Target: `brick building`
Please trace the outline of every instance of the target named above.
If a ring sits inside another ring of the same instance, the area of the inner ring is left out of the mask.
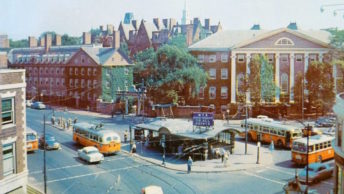
[[[333,146],[335,151],[335,184],[334,188],[335,194],[343,194],[344,192],[344,142],[343,144],[344,136],[343,130],[344,128],[344,93],[337,95],[336,100],[336,104],[333,109],[335,113],[337,118],[336,133],[335,145]]]
[[[0,193],[16,192],[19,193],[26,193],[27,176],[28,176],[27,166],[26,143],[26,118],[25,95],[25,70],[12,70],[4,68],[0,68],[0,113],[1,117],[0,124]],[[0,54],[1,57],[4,54]]]
[[[243,79],[250,69],[250,62],[253,56],[259,54],[267,55],[268,62],[272,64],[274,69],[274,82],[277,87],[274,99],[274,103],[284,102],[294,104],[294,94],[293,90],[296,76],[298,72],[305,73],[309,63],[313,61],[330,61],[329,56],[327,54],[330,48],[329,43],[330,32],[320,30],[312,30],[308,31],[300,30],[293,30],[285,28],[275,30],[240,30],[236,31],[230,30],[217,33],[190,46],[189,50],[198,60],[208,73],[210,78],[206,88],[201,89],[198,100],[192,103],[207,105],[214,105],[217,112],[223,111],[227,109],[229,104],[235,104],[240,101],[239,97],[245,96],[245,91],[242,90]]]
[[[119,33],[113,31],[115,39],[110,43],[115,47],[109,47],[105,48],[100,46],[89,45],[69,46],[51,46],[51,38],[48,34],[45,39],[45,47],[13,49],[9,52],[9,67],[19,69],[26,69],[27,91],[27,95],[29,99],[39,100],[49,104],[61,105],[65,106],[81,108],[95,108],[97,99],[102,96],[102,92],[106,91],[102,83],[102,79],[105,68],[110,68],[123,69],[123,72],[119,75],[124,75],[124,71],[130,73],[126,76],[118,77],[124,79],[128,77],[127,82],[118,78],[114,84],[122,89],[126,88],[124,84],[132,85],[132,70],[125,70],[126,66],[131,69],[132,65],[128,58],[122,52],[118,50],[119,46]],[[115,84],[122,83],[119,86]]]

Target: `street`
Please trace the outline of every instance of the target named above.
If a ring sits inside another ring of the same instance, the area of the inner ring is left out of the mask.
[[[170,170],[162,167],[131,156],[124,152],[114,155],[106,156],[104,161],[100,164],[94,164],[90,165],[80,160],[77,156],[77,150],[81,148],[72,141],[72,131],[63,131],[46,124],[46,133],[50,134],[56,137],[57,141],[61,143],[61,150],[46,151],[47,173],[47,187],[48,193],[139,193],[143,187],[150,185],[160,185],[163,189],[164,193],[274,193],[283,193],[282,187],[291,179],[295,176],[295,169],[290,160],[290,150],[273,150],[273,164],[268,166],[239,171],[216,173],[194,173],[188,174],[185,172]],[[124,130],[128,129],[129,123],[121,118],[103,118],[87,115],[78,115],[68,112],[55,111],[56,117],[72,118],[77,117],[78,122],[103,122],[106,126],[110,127],[120,133],[122,138]],[[34,186],[43,191],[44,187],[43,180],[43,152],[41,149],[33,153],[28,153],[29,184]],[[51,114],[51,110],[34,110],[27,107],[27,126],[37,131],[40,136],[43,132],[43,113]],[[311,189],[315,189],[320,193],[325,193],[330,191],[333,187],[334,177],[311,186]],[[47,116],[47,123],[50,123],[50,116]],[[256,152],[256,150],[249,150],[248,153]],[[333,164],[333,160],[327,162]]]

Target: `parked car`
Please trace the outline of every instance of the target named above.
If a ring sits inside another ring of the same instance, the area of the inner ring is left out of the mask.
[[[323,132],[323,134],[332,136],[336,136],[335,135],[336,128],[334,127],[332,127]]]
[[[26,105],[27,107],[31,107],[33,103],[32,100],[26,100]]]
[[[144,194],[163,194],[163,191],[161,187],[159,186],[153,185],[149,185],[149,186],[142,188],[141,193]]]
[[[335,119],[336,118],[328,117],[322,117],[316,120],[318,121],[315,122],[315,126],[318,127],[330,127],[334,126],[335,122],[336,122]]]
[[[333,174],[333,166],[332,168],[329,164],[319,163],[311,163],[313,164],[309,164],[308,175],[308,183],[315,183],[325,179],[330,178]],[[300,182],[306,182],[306,174],[307,170],[305,169],[308,167],[305,167],[298,175]]]
[[[54,136],[50,135],[46,134],[48,135],[42,136],[40,137],[39,142],[40,146],[44,148],[44,146],[47,150],[56,149],[60,149],[60,145],[56,140]]]
[[[99,152],[99,151],[96,147],[90,146],[88,146],[78,150],[78,157],[82,159],[83,160],[87,161],[89,163],[99,163],[104,160],[104,158],[103,154]]]
[[[31,108],[38,109],[46,109],[46,104],[45,106],[42,102],[36,101],[38,102],[34,102],[31,106]]]

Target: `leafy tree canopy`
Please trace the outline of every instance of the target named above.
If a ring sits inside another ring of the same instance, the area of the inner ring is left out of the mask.
[[[63,34],[61,38],[62,40],[62,45],[80,45],[81,43],[81,37],[74,37],[67,35],[69,34],[64,34],[64,36]]]
[[[183,49],[176,46],[167,44],[161,47],[155,52],[152,48],[138,53],[135,57],[136,64],[135,71],[139,80],[136,80],[136,83],[140,83],[141,79],[143,78],[150,94],[154,98],[155,102],[162,103],[174,103],[178,102],[178,97],[183,95],[187,89],[191,89],[193,98],[199,92],[199,88],[206,85],[207,75],[197,62],[197,61],[193,56]]]
[[[18,40],[14,40],[10,39],[10,48],[17,48],[28,47],[28,40],[26,39]]]

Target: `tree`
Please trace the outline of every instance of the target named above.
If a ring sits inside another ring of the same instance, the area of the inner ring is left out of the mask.
[[[130,52],[128,48],[128,44],[124,41],[120,43],[120,46],[119,50],[121,50],[126,56],[130,56]]]
[[[80,45],[81,43],[81,37],[74,37],[67,35],[69,34],[64,34],[64,36],[63,34],[61,38],[62,42],[62,45]]]
[[[306,78],[307,82],[306,87],[308,89],[309,93],[308,97],[310,105],[321,109],[324,113],[325,111],[329,111],[332,106],[334,102],[335,97],[334,88],[334,80],[332,74],[332,65],[327,63],[317,62],[312,62],[309,66],[307,71],[306,74]]]
[[[191,90],[191,98],[195,97],[199,92],[200,87],[204,87],[206,84],[207,76],[204,70],[200,66],[195,58],[185,50],[173,45],[164,45],[155,52],[152,48],[142,51],[135,55],[135,59],[136,63],[134,72],[136,73],[136,83],[139,83],[142,78],[144,79],[148,92],[155,102],[162,103],[177,103],[180,96],[188,95],[188,91]]]
[[[177,48],[187,49],[186,38],[186,36],[181,34],[179,34],[177,35],[172,37],[168,42],[169,45],[179,47]]]
[[[19,48],[28,47],[29,43],[28,45],[28,40],[26,39],[19,40],[13,41],[15,40],[10,39],[10,48]]]
[[[293,89],[294,91],[294,95],[295,103],[296,103],[298,108],[301,107],[302,107],[302,101],[303,89],[304,88],[303,85],[304,80],[303,82],[304,77],[303,72],[301,72],[299,71],[296,76],[295,79],[295,84]]]
[[[260,57],[257,55],[255,55],[250,62],[250,76],[249,74],[248,81],[249,85],[248,87],[250,91],[251,99],[251,103],[252,101],[255,105],[256,104],[260,103],[261,99],[261,83],[260,78],[261,80],[260,71]]]
[[[262,100],[266,102],[271,102],[274,100],[275,92],[275,85],[273,81],[273,74],[274,76],[273,69],[273,65],[269,63],[265,55],[261,55],[260,57],[261,67],[260,71],[261,83],[261,90]]]

